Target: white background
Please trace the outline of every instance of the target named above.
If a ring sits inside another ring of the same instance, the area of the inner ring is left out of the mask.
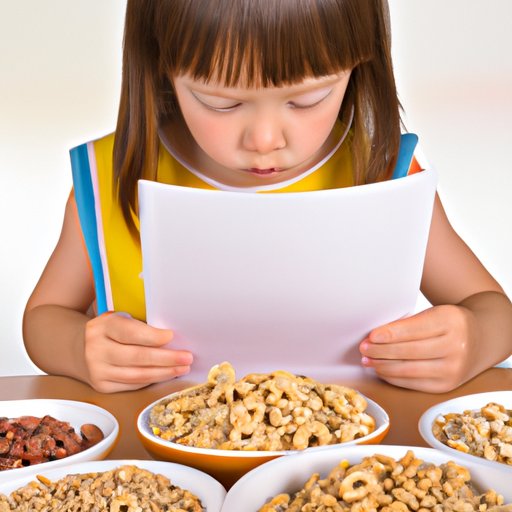
[[[122,30],[125,4],[124,0],[0,0],[0,360],[0,375],[30,374],[36,371],[25,354],[21,337],[21,323],[24,306],[58,238],[65,204],[71,185],[68,151],[71,147],[114,130],[120,82]],[[507,0],[390,0],[394,60],[400,96],[406,112],[407,127],[420,135],[424,152],[438,171],[440,179],[439,191],[454,226],[511,296],[512,292],[512,167],[510,153],[512,146],[512,34],[512,2]]]

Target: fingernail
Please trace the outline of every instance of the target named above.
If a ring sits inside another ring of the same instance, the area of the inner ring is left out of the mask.
[[[186,365],[188,366],[192,364],[193,360],[193,355],[190,353],[184,353],[186,354],[181,354],[177,356],[177,361],[176,361],[178,365]]]
[[[189,374],[191,370],[190,366],[182,366],[184,367],[180,367],[178,371],[177,369],[177,372],[179,376],[183,376]]]
[[[369,366],[370,362],[369,358],[365,356],[361,358],[361,364],[364,366]]]
[[[390,336],[390,334],[386,331],[378,331],[370,334],[370,340],[373,342],[383,342],[389,340]]]
[[[360,352],[366,352],[368,348],[368,342],[365,341],[360,344]]]

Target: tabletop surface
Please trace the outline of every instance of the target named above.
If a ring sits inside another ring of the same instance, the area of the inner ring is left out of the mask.
[[[186,380],[177,380],[153,385],[141,390],[110,394],[103,394],[95,391],[87,385],[70,378],[58,376],[27,376],[0,377],[0,400],[16,400],[37,398],[75,400],[90,403],[106,409],[116,417],[120,426],[120,433],[117,443],[109,455],[108,459],[152,459],[139,440],[136,430],[136,420],[139,412],[152,402],[190,385]],[[356,389],[382,406],[390,416],[390,429],[382,444],[416,446],[427,446],[418,432],[418,422],[422,413],[435,404],[460,396],[483,392],[503,390],[512,390],[512,369],[494,368],[481,374],[452,392],[440,394],[431,394],[395,387],[373,377],[367,378],[348,379],[338,383]]]

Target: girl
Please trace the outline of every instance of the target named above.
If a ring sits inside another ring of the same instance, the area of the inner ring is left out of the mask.
[[[400,109],[392,69],[386,0],[127,0],[122,89],[116,133],[72,150],[73,164],[86,162],[88,175],[75,173],[75,191],[69,198],[60,239],[26,307],[23,338],[30,357],[45,372],[76,377],[103,393],[134,389],[189,373],[194,354],[162,347],[172,341],[172,332],[146,325],[136,199],[137,181],[142,178],[191,187],[282,193],[344,187],[390,179],[396,164],[400,141]],[[433,308],[374,329],[360,344],[363,366],[370,367],[383,379],[395,385],[432,392],[448,391],[511,355],[512,305],[500,287],[451,227],[440,202],[436,196],[421,288]],[[92,283],[90,266],[98,265],[84,250],[84,238],[90,247],[90,229],[100,232],[102,269],[109,272],[106,290],[96,269]],[[92,178],[97,210],[78,216],[77,204],[83,204],[81,181]]]

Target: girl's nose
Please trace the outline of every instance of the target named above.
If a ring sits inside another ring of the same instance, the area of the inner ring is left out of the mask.
[[[243,136],[243,145],[245,149],[263,154],[267,154],[279,149],[283,149],[286,145],[286,140],[282,124],[272,116],[260,116],[251,120],[248,124]]]

